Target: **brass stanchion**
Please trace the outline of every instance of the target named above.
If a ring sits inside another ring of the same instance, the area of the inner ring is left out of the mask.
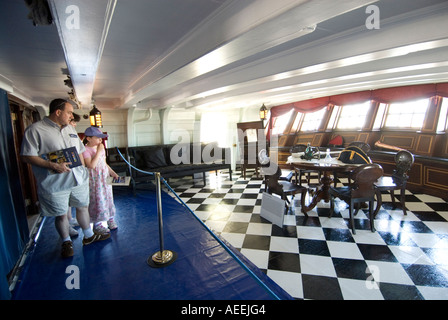
[[[161,190],[160,173],[156,171],[155,176],[156,189],[157,207],[159,227],[159,234],[160,250],[147,259],[147,263],[152,267],[164,267],[169,265],[175,261],[178,255],[173,251],[168,250],[164,250],[163,225],[162,209]]]

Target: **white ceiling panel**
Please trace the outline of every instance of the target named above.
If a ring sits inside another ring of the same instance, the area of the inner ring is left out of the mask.
[[[66,97],[69,89],[64,82],[70,72],[76,94],[84,108],[90,109],[91,98],[101,108],[113,109],[130,107],[141,102],[154,108],[237,108],[265,103],[269,107],[304,99],[352,91],[374,89],[383,87],[448,81],[447,55],[448,0],[277,0],[69,0],[49,0],[55,23],[48,26],[34,26],[27,17],[28,11],[24,1],[0,0],[0,86],[31,104],[47,105],[54,97]],[[372,4],[378,11],[379,29],[368,30],[366,22],[372,13],[365,9]],[[79,28],[70,28],[76,13],[73,6],[79,10]]]

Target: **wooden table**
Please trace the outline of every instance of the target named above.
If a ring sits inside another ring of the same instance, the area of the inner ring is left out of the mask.
[[[319,159],[305,160],[293,155],[293,156],[288,157],[287,163],[294,169],[302,169],[319,171],[321,174],[320,184],[317,189],[309,205],[305,206],[303,200],[301,211],[305,214],[316,206],[319,201],[323,200],[327,203],[330,199],[329,190],[333,181],[332,172],[349,172],[361,165],[357,164],[346,164],[332,157],[331,161],[325,161],[325,159]]]

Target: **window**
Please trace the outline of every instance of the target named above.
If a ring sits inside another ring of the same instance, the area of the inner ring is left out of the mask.
[[[361,129],[365,123],[366,117],[371,104],[369,100],[364,103],[360,104],[349,105],[345,105],[341,107],[341,111],[338,119],[337,126],[338,129]]]
[[[273,126],[272,133],[274,135],[278,134],[282,134],[285,130],[290,120],[293,110],[292,108],[289,112],[276,118],[275,118]]]
[[[385,127],[399,128],[420,129],[422,128],[429,102],[429,99],[420,99],[422,100],[410,101],[412,102],[398,103],[390,104],[388,110],[385,123]]]
[[[305,114],[304,117],[303,123],[301,127],[301,131],[314,131],[318,130],[324,116],[326,109],[327,108],[322,108],[321,110],[314,112]]]

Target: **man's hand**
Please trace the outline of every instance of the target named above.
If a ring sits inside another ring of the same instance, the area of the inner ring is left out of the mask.
[[[71,169],[67,166],[71,164],[70,162],[58,163],[60,164],[57,163],[42,159],[41,157],[35,156],[22,156],[23,161],[32,165],[39,166],[45,168],[50,169],[58,173],[62,173],[71,171]]]
[[[71,171],[71,168],[70,170],[69,166],[71,163],[72,162],[68,162],[60,163],[50,162],[51,169],[58,173],[62,173]]]

